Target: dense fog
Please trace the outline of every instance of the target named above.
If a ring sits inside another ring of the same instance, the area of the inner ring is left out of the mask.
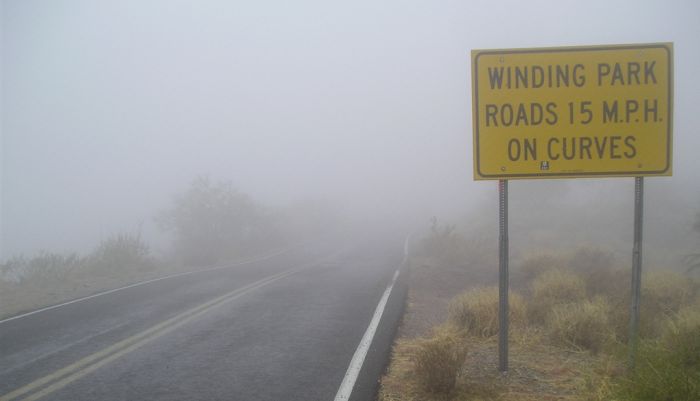
[[[429,227],[431,216],[495,240],[497,225],[497,182],[473,180],[470,51],[476,49],[658,42],[674,42],[675,67],[673,176],[646,179],[645,243],[649,260],[656,264],[674,263],[697,247],[698,237],[692,226],[700,209],[698,112],[695,98],[700,91],[700,23],[700,5],[693,1],[595,1],[345,2],[120,1],[116,2],[7,0],[1,3],[2,89],[0,261],[41,251],[86,253],[119,233],[137,234],[156,255],[170,255],[178,245],[176,211],[188,190],[200,183],[205,192],[231,189],[233,201],[252,205],[250,215],[276,222],[256,232],[258,236],[284,236],[303,226],[336,226],[337,230],[394,232],[397,236]],[[609,248],[624,258],[631,251],[633,178],[513,181],[511,185],[511,244],[516,255],[535,247],[587,244]]]

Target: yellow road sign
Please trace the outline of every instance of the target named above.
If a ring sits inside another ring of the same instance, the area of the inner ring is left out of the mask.
[[[474,176],[476,180],[499,179],[621,176],[668,176],[672,175],[673,43],[604,46],[491,50],[472,50],[473,135],[474,147]]]

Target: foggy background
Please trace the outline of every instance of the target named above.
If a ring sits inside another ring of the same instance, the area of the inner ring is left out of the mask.
[[[674,252],[697,244],[690,227],[700,207],[700,186],[697,179],[700,116],[696,98],[700,92],[700,4],[694,1],[540,1],[332,2],[120,1],[116,2],[15,0],[0,2],[2,58],[0,260],[41,250],[84,251],[114,232],[140,230],[156,252],[164,252],[169,244],[153,220],[198,175],[229,182],[269,208],[282,208],[309,200],[329,205],[348,220],[368,230],[395,225],[398,233],[427,225],[431,216],[476,227],[495,238],[497,227],[497,182],[473,182],[470,56],[471,49],[660,42],[675,42],[674,177],[646,179],[645,245]],[[511,181],[511,244],[516,252],[525,241],[556,245],[565,235],[570,242],[605,242],[631,255],[633,178],[588,180]]]

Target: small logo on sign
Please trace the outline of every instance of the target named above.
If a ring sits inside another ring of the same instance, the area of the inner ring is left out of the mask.
[[[542,161],[540,164],[540,170],[546,171],[544,170],[549,170],[549,161]]]

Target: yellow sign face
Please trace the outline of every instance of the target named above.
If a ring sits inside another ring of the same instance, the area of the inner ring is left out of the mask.
[[[670,176],[672,172],[673,43],[607,46],[472,51],[472,75],[474,150],[474,176],[476,180],[499,179],[628,176]]]

